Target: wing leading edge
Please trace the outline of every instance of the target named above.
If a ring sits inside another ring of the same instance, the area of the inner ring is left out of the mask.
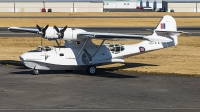
[[[109,33],[104,33],[88,32],[83,32],[85,33],[81,33],[77,34],[77,37],[80,38],[88,38],[95,39],[110,40],[133,40],[131,39],[136,40],[146,40],[160,42],[168,42],[172,41],[172,40],[166,37],[160,36],[155,36],[151,35],[147,36],[143,35],[129,35],[125,34]]]
[[[15,27],[10,27],[7,29],[13,32],[25,32],[34,33],[38,33],[38,29],[25,28]]]

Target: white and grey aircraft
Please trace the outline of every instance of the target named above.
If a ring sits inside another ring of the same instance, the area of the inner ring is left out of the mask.
[[[173,17],[169,16],[170,15],[165,15],[158,24],[157,28],[152,31],[152,35],[144,36],[146,35],[132,35],[124,34],[108,33],[88,32],[82,29],[68,28],[67,26],[63,28],[57,28],[56,26],[52,27],[47,26],[41,29],[38,25],[36,25],[37,29],[23,28],[17,27],[13,27],[7,28],[11,31],[16,32],[28,32],[40,34],[44,38],[50,40],[55,40],[59,46],[39,46],[36,50],[32,50],[25,53],[20,56],[20,58],[24,65],[32,69],[33,69],[33,74],[39,74],[39,70],[70,70],[85,69],[89,75],[93,75],[97,72],[96,65],[100,64],[116,62],[124,62],[124,57],[132,56],[141,53],[152,51],[169,47],[177,45],[178,41],[177,37],[182,33],[187,33],[182,31],[177,31],[177,27],[176,22]],[[141,40],[145,40],[137,44],[130,45],[108,44],[104,44],[104,40],[127,40],[125,39]],[[102,41],[100,45],[95,45],[91,40],[93,39],[101,39]],[[60,46],[57,39],[61,39],[65,41],[64,46]]]

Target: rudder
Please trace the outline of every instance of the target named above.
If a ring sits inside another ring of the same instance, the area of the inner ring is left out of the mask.
[[[177,36],[181,34],[182,32],[177,31],[177,27],[175,19],[171,16],[169,15],[165,15],[158,24],[155,30],[154,31],[153,35],[158,36],[162,36],[167,37],[173,40],[173,44],[171,41],[170,45],[171,44],[170,46],[177,45],[178,43],[178,41]]]

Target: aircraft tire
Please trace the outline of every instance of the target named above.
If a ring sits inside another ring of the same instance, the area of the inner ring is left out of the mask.
[[[39,70],[35,69],[33,71],[33,75],[38,75],[39,74]]]
[[[64,71],[68,73],[73,72],[73,70],[66,70]]]
[[[90,75],[95,75],[97,70],[96,68],[97,67],[93,65],[89,65],[87,68],[87,74]]]

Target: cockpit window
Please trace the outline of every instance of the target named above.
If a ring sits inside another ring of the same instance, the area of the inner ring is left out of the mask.
[[[51,46],[39,46],[38,45],[37,50],[41,52],[42,51],[49,51],[53,50],[53,47]]]

